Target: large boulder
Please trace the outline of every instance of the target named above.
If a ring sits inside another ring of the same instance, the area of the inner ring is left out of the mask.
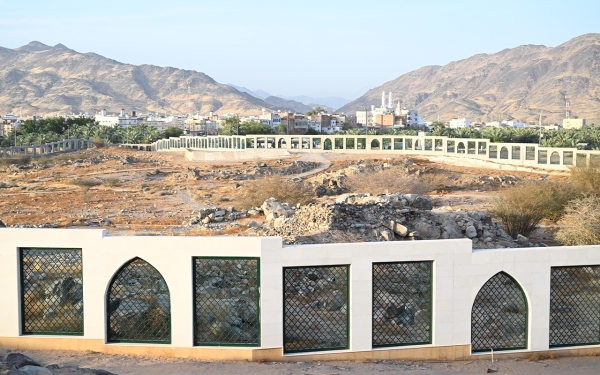
[[[8,368],[12,368],[13,366],[18,369],[22,367],[30,365],[35,366],[40,366],[40,364],[36,362],[32,359],[24,354],[18,353],[11,353],[7,355],[5,362]]]
[[[37,366],[28,365],[23,367],[19,368],[19,374],[28,375],[53,375],[52,371],[46,368],[38,366]]]
[[[51,283],[46,287],[45,292],[46,303],[51,307],[64,306],[69,303],[75,304],[83,299],[83,288],[80,280],[76,280],[69,276],[66,276]]]
[[[423,210],[432,210],[433,206],[430,200],[427,198],[423,196],[419,196],[413,201],[412,206],[414,207]]]
[[[265,216],[267,216],[271,213],[275,213],[278,217],[284,216],[285,217],[287,212],[284,206],[277,199],[273,198],[268,198],[270,199],[265,200],[261,207],[263,211]]]

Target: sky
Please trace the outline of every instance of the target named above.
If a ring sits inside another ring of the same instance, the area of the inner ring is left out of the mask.
[[[338,96],[351,100],[371,89],[410,71],[429,65],[442,65],[480,53],[491,53],[525,44],[541,44],[554,47],[582,34],[600,32],[600,0],[541,1],[535,0],[472,1],[468,0],[301,0],[156,1],[152,0],[0,0],[0,47],[15,48],[35,40],[50,45],[61,43],[79,52],[93,52],[124,63],[166,66],[201,71],[218,81],[281,95]]]

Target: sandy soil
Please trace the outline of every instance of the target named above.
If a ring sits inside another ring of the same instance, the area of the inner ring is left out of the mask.
[[[600,357],[574,357],[540,361],[518,360],[481,361],[433,362],[407,361],[385,361],[363,362],[342,361],[328,362],[302,362],[299,356],[298,362],[284,363],[269,362],[265,363],[202,361],[156,357],[143,357],[110,355],[88,352],[84,353],[59,351],[25,351],[21,352],[44,365],[57,364],[61,366],[75,366],[105,370],[115,374],[152,375],[175,374],[180,375],[197,374],[246,375],[266,375],[270,374],[287,375],[346,375],[390,373],[410,373],[426,375],[473,374],[486,373],[489,368],[497,370],[498,374],[556,375],[563,374],[578,375],[599,374]]]

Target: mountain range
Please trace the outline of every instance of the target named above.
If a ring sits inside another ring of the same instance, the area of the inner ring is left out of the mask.
[[[151,111],[173,113],[207,113],[212,110],[219,113],[258,114],[263,107],[270,110],[286,110],[286,108],[273,105],[228,85],[219,83],[206,74],[195,71],[149,65],[134,65],[121,63],[94,53],[79,53],[61,44],[49,46],[39,42],[32,42],[16,49],[0,48],[0,111],[6,112],[23,110],[23,114],[46,114],[74,112],[94,112],[104,108],[111,112],[116,112],[122,108],[144,112]]]
[[[393,93],[394,102],[399,101],[402,107],[418,109],[421,116],[428,120],[462,117],[483,121],[504,120],[537,121],[542,111],[545,122],[561,122],[565,111],[565,97],[570,98],[572,115],[600,124],[600,34],[585,34],[553,48],[539,45],[525,45],[490,54],[480,54],[442,66],[427,66],[402,75],[367,92],[356,100],[346,104],[344,98],[272,95],[262,90],[253,91],[243,87],[219,83],[203,72],[165,67],[126,64],[92,53],[80,53],[60,44],[49,46],[39,42],[32,42],[16,49],[0,48],[0,113],[23,110],[24,115],[76,112],[94,112],[104,108],[111,113],[123,108],[129,110],[174,113],[201,112],[236,113],[242,115],[260,113],[261,109],[304,112],[319,106],[328,110],[347,113],[380,105],[382,91]]]
[[[569,97],[573,115],[600,124],[600,34],[584,34],[554,48],[538,45],[524,45],[490,54],[480,54],[442,66],[427,66],[405,74],[368,91],[362,96],[338,109],[339,112],[351,112],[380,105],[382,91],[389,92],[393,92],[394,102],[400,101],[402,107],[418,109],[420,115],[425,119],[436,120],[438,115],[442,119],[448,120],[454,117],[465,117],[475,120],[489,121],[507,119],[514,119],[522,121],[537,121],[541,111],[545,121],[561,122],[565,112],[565,96]]]
[[[339,97],[334,96],[324,97],[314,97],[303,95],[294,96],[276,95],[272,95],[262,90],[252,90],[242,86],[239,86],[230,83],[227,84],[237,89],[238,91],[245,92],[257,98],[264,100],[269,103],[287,108],[291,108],[300,113],[304,113],[315,108],[319,107],[331,113],[335,111],[335,109],[347,104],[349,100]]]

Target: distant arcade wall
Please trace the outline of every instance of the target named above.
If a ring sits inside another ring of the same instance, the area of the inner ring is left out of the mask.
[[[469,239],[283,246],[280,237],[202,237],[108,236],[102,229],[36,229],[0,228],[0,347],[13,350],[45,349],[93,351],[117,354],[157,355],[205,359],[291,361],[384,359],[446,360],[487,359],[492,349],[497,356],[527,357],[533,352],[552,352],[558,355],[600,354],[600,246],[472,250]]]
[[[376,135],[319,135],[315,136],[259,135],[237,136],[180,137],[160,140],[151,144],[151,151],[167,151],[188,149],[240,152],[267,150],[285,150],[289,152],[348,153],[379,153],[386,154],[435,156],[469,160],[521,167],[528,167],[549,170],[566,170],[573,165],[583,165],[593,162],[600,162],[600,151],[579,150],[575,148],[541,147],[535,144],[513,143],[492,143],[487,139],[475,139],[449,138],[445,136],[398,136]]]

